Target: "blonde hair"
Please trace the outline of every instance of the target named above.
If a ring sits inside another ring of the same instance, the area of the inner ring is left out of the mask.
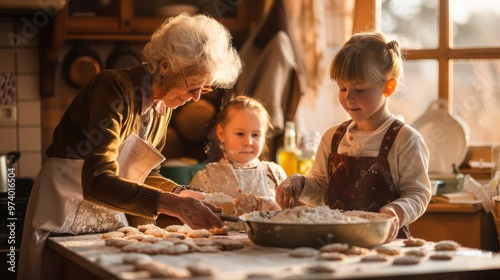
[[[403,62],[402,55],[398,42],[394,40],[389,43],[383,34],[376,32],[356,33],[344,45],[335,56],[330,66],[330,78],[335,81],[367,81],[376,82],[381,84],[392,78],[399,80],[403,74]]]
[[[208,16],[199,14],[191,16],[186,13],[183,13],[175,17],[172,17],[164,21],[162,25],[152,34],[151,39],[145,46],[142,53],[144,61],[148,63],[147,68],[149,73],[158,79],[160,75],[159,66],[163,59],[167,60],[171,70],[176,73],[190,66],[194,66],[199,71],[210,74],[212,78],[211,85],[220,88],[231,88],[234,84],[241,72],[242,66],[242,62],[236,50],[232,45],[231,40],[232,38],[227,28],[214,19]]]
[[[262,124],[266,124],[263,128],[264,133],[267,133],[268,129],[272,128],[272,125],[270,121],[270,117],[267,111],[263,105],[257,100],[247,96],[240,95],[240,96],[235,97],[228,102],[218,114],[216,120],[216,125],[224,126],[228,122],[230,113],[235,110],[248,110],[254,112],[260,119]]]

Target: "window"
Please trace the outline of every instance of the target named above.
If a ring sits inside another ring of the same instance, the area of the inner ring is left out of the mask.
[[[500,20],[500,7],[497,0],[380,0],[378,4],[380,9],[378,20],[380,30],[390,39],[398,39],[406,52],[407,62],[403,85],[390,101],[389,106],[394,114],[404,115],[406,122],[410,124],[423,114],[432,103],[439,98],[446,99],[450,112],[464,121],[469,132],[470,144],[491,144],[500,143],[500,130],[498,126],[500,119],[500,34],[498,24]]]

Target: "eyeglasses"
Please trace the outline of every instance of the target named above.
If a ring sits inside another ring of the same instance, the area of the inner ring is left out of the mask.
[[[211,85],[205,85],[201,86],[201,87],[196,85],[196,87],[189,89],[187,89],[187,93],[189,93],[189,94],[197,92],[201,90],[201,94],[205,94],[213,91]],[[183,70],[181,70],[182,76],[184,80],[186,87],[187,88],[191,87],[194,85],[189,85],[186,78]]]

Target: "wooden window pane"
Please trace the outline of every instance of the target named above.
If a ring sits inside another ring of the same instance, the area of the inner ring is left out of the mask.
[[[397,116],[403,116],[406,123],[412,123],[425,112],[430,103],[438,99],[438,60],[412,60],[406,62],[405,71],[403,82],[398,87],[398,91],[392,95],[389,101],[390,112]]]
[[[452,102],[453,112],[464,120],[468,126],[470,131],[470,141],[477,143],[488,143],[500,141],[500,130],[498,129],[498,122],[500,119],[500,112],[499,108],[500,100],[500,59],[498,60],[452,60],[453,69]]]
[[[452,0],[450,7],[451,17],[453,24],[453,48],[468,48],[472,47],[476,48],[485,47],[496,47],[500,46],[500,33],[498,27],[498,23],[500,16],[500,6],[498,0],[476,0],[472,1],[466,0]]]
[[[439,0],[417,1],[383,0],[381,2],[380,27],[382,32],[390,39],[398,39],[403,47],[409,49],[437,49],[439,43],[438,20]]]

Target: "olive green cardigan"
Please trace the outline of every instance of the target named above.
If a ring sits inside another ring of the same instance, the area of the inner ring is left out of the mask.
[[[53,136],[53,141],[45,153],[49,157],[76,159],[84,159],[82,174],[83,195],[86,200],[128,214],[156,219],[156,209],[160,190],[171,191],[178,185],[174,182],[163,177],[160,173],[160,166],[156,167],[148,176],[144,184],[140,184],[125,180],[118,177],[118,164],[116,160],[119,146],[131,132],[138,134],[142,110],[142,92],[151,92],[151,77],[145,70],[145,66],[141,65],[132,69],[108,70],[101,71],[76,97],[70,105],[55,130]],[[151,129],[147,139],[159,152],[165,145],[167,126],[173,110],[167,108],[165,116],[154,111]],[[63,168],[57,171],[64,172]]]

